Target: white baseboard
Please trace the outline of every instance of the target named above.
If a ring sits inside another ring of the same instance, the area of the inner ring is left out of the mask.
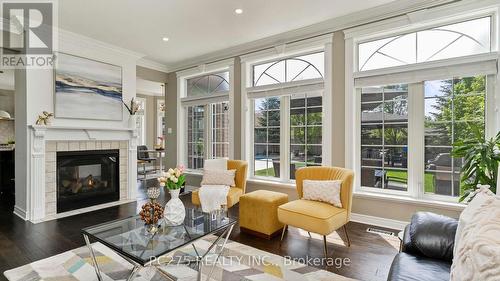
[[[14,210],[13,213],[20,218],[26,221],[27,219],[26,215],[26,211],[23,209],[17,206],[14,206]]]
[[[399,230],[403,230],[405,227],[409,222],[407,222],[396,220],[378,217],[361,214],[353,213],[351,215],[351,221],[367,224],[377,226],[393,229]]]

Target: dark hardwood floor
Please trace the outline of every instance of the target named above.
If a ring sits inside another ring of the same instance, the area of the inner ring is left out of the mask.
[[[139,194],[140,200],[136,203],[130,203],[69,217],[36,224],[23,221],[12,213],[12,200],[0,200],[0,280],[6,280],[3,275],[4,271],[61,253],[85,245],[80,232],[82,228],[104,222],[137,214],[137,210],[145,199],[144,188],[139,184]],[[368,225],[352,222],[347,225],[352,244],[349,248],[344,243],[343,232],[334,233],[328,237],[328,251],[331,258],[350,259],[350,264],[339,268],[335,266],[322,268],[344,276],[362,280],[386,280],[390,265],[399,245],[398,238],[370,233],[366,231]],[[306,232],[295,228],[290,228],[280,246],[280,236],[268,241],[239,231],[239,227],[235,227],[231,236],[232,240],[272,253],[293,258],[303,258],[307,256],[317,258],[323,258],[323,241],[319,235],[312,234],[311,239]],[[191,206],[190,195],[181,197],[186,206]],[[230,210],[230,216],[238,216],[238,205]],[[162,193],[159,201],[164,204],[169,197]]]

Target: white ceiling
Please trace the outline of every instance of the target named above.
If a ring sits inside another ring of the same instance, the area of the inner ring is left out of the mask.
[[[147,58],[169,66],[191,58],[243,44],[302,27],[393,1],[392,0],[227,0],[71,0],[59,1],[59,25],[64,29],[144,54]],[[240,16],[234,13],[235,8],[241,8],[245,11]],[[161,37],[169,37],[169,42],[163,42]]]

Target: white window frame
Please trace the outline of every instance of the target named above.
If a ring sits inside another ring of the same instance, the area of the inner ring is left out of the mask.
[[[234,104],[234,59],[229,59],[210,64],[203,65],[176,73],[177,77],[177,92],[178,97],[177,106],[178,110],[177,127],[177,140],[178,146],[177,163],[187,163],[187,106],[196,105],[201,105],[205,106],[205,147],[204,154],[206,159],[212,155],[211,150],[211,108],[210,103],[225,102],[229,102],[229,126],[228,130],[229,148],[229,159],[233,159],[234,155],[233,135],[234,129],[234,117],[235,111],[232,105]],[[229,91],[211,95],[191,97],[187,97],[187,79],[226,71],[229,71]],[[187,172],[197,174],[201,173],[200,169],[189,169]]]
[[[138,131],[138,144],[141,145],[147,145],[146,125],[147,111],[147,99],[145,98],[140,97],[136,97],[137,101],[141,103],[143,106],[142,113],[138,112],[137,116],[141,125],[140,124],[140,128]]]
[[[163,98],[161,98],[156,100],[156,109],[157,113],[156,115],[157,121],[156,119],[157,124],[156,133],[156,142],[158,142],[158,138],[162,136],[165,137],[166,137],[166,131],[164,136],[163,132],[165,128],[164,129],[162,122],[164,117],[165,119],[166,117],[166,110],[165,99]],[[160,110],[160,105],[163,101],[165,108],[164,112]]]
[[[315,93],[321,92],[323,108],[322,149],[322,165],[328,165],[332,164],[331,143],[331,127],[327,121],[331,119],[332,110],[331,106],[332,94],[331,90],[332,64],[332,41],[333,35],[329,34],[312,39],[284,45],[276,46],[275,48],[240,57],[242,66],[241,81],[242,103],[242,124],[242,156],[249,164],[248,179],[272,182],[291,183],[295,181],[290,179],[290,126],[288,118],[290,107],[290,94]],[[276,96],[280,96],[280,138],[280,178],[261,176],[255,176],[254,149],[254,99],[264,97]],[[323,73],[323,79],[309,79],[283,83],[279,83],[254,87],[253,66],[266,63],[324,51],[325,67]]]
[[[346,67],[346,123],[354,123],[354,130],[346,129],[346,152],[345,157],[346,167],[355,170],[355,193],[379,196],[395,196],[433,202],[441,201],[450,202],[457,202],[456,198],[448,196],[429,194],[424,193],[424,99],[423,81],[428,80],[415,81],[410,80],[390,83],[384,83],[392,77],[403,76],[405,72],[415,73],[435,70],[435,73],[441,73],[435,79],[447,79],[460,75],[460,71],[454,73],[453,68],[469,64],[472,69],[463,71],[462,76],[484,75],[479,67],[475,67],[474,63],[492,62],[499,59],[498,46],[499,31],[498,24],[499,5],[493,1],[484,1],[483,5],[473,3],[448,5],[444,8],[437,8],[420,13],[385,21],[381,23],[355,28],[345,31],[346,37],[345,43]],[[388,85],[396,83],[407,83],[409,92],[408,101],[408,192],[402,192],[363,187],[360,185],[361,121],[361,106],[359,87],[355,87],[355,79],[374,77],[369,83],[376,85]],[[358,72],[358,44],[399,34],[412,32],[428,28],[485,17],[491,16],[491,52],[483,54],[434,61]],[[495,110],[499,105],[500,88],[494,85],[500,85],[499,75],[487,74],[485,118],[485,133],[487,138],[492,136],[500,130],[500,114]],[[384,77],[377,82],[377,77]]]

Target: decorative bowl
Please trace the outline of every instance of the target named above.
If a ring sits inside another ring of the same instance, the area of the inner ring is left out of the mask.
[[[147,191],[147,195],[149,199],[154,200],[156,200],[160,195],[160,187],[156,186],[151,186],[153,187],[148,187]]]

